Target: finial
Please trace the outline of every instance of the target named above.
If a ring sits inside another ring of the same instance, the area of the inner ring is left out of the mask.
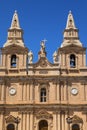
[[[69,13],[70,14],[73,12],[70,10]]]
[[[54,63],[58,63],[58,57],[57,52],[56,50],[53,54],[53,61]]]
[[[32,63],[33,61],[33,54],[31,50],[30,50],[28,54],[28,63]]]
[[[15,13],[17,13],[17,10],[15,10]]]
[[[43,39],[40,43],[41,47],[40,52],[39,54],[41,54],[38,56],[42,57],[46,57],[45,44],[46,41],[48,41],[44,39],[44,41]]]
[[[47,41],[44,37],[44,40],[40,41],[43,42],[45,44]]]
[[[45,39],[41,41],[41,46],[42,50],[45,49],[45,44],[47,40]]]

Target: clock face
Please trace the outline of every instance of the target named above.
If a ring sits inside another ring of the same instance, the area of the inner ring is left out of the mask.
[[[10,95],[15,95],[16,93],[16,89],[14,88],[10,88],[9,91]]]
[[[73,88],[72,87],[71,92],[73,95],[77,95],[78,93],[78,89],[77,88]]]

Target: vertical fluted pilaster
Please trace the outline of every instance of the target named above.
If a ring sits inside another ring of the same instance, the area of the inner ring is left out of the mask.
[[[30,115],[31,114],[27,113],[27,119],[26,130],[30,130]]]
[[[31,83],[30,88],[30,101],[33,101],[33,87]]]
[[[62,130],[65,130],[65,114],[64,116],[65,113],[63,111],[61,116],[62,118]]]
[[[62,130],[59,128],[61,128],[60,125],[60,112],[58,112],[58,130]]]
[[[68,125],[67,120],[66,120],[68,116],[67,112],[65,112],[65,130],[68,130]]]
[[[1,100],[4,101],[5,97],[5,86],[6,85],[2,84],[2,89]]]
[[[33,112],[31,112],[30,115],[30,130],[33,130],[33,124],[34,126],[33,121]]]
[[[54,128],[53,126],[54,130],[57,130],[56,118],[56,111],[53,116],[53,124]]]
[[[2,125],[4,125],[3,120],[4,122],[4,116],[2,111],[0,114],[0,130],[4,130],[4,126]]]

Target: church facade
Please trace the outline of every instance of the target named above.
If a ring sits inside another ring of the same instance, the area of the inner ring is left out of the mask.
[[[8,34],[6,42],[0,50],[0,130],[86,130],[87,128],[87,78],[86,55],[86,48],[83,47],[78,35],[78,30],[75,25],[73,16],[71,12],[69,12],[65,29],[63,35],[63,41],[59,49],[54,52],[53,57],[53,63],[50,63],[47,58],[46,55],[45,41],[41,41],[41,46],[40,50],[38,54],[38,62],[33,63],[33,53],[24,45],[23,36],[23,31],[20,27],[17,11],[13,15],[11,26],[8,30]]]

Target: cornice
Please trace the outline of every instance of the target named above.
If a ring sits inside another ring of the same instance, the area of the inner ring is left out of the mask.
[[[5,111],[9,109],[10,111],[10,109],[14,111],[21,110],[19,111],[26,110],[24,111],[34,110],[45,109],[55,111],[56,110],[60,111],[59,110],[63,111],[61,110],[65,111],[69,110],[80,111],[87,111],[87,104],[77,104],[79,105],[71,104],[48,104],[50,105],[46,104],[37,104],[39,105],[35,104],[14,104],[16,105],[12,104],[3,104],[5,105],[0,104],[0,109],[1,111]]]
[[[5,84],[9,82],[9,83],[13,82],[17,83],[18,81],[19,83],[22,82],[20,83],[25,82],[23,83],[27,82],[25,83],[31,83],[36,82],[37,83],[42,82],[46,81],[44,82],[49,82],[58,83],[59,85],[60,81],[61,81],[69,83],[72,83],[73,81],[76,82],[78,81],[83,84],[87,84],[87,76],[78,76],[80,75],[76,76],[70,76],[66,75],[68,76],[53,75],[49,76],[50,75],[46,75],[42,76],[44,75],[39,76],[41,75],[37,76],[39,75],[34,75],[30,76],[28,75],[22,76],[18,75],[20,76],[0,76],[0,83],[4,82]]]

